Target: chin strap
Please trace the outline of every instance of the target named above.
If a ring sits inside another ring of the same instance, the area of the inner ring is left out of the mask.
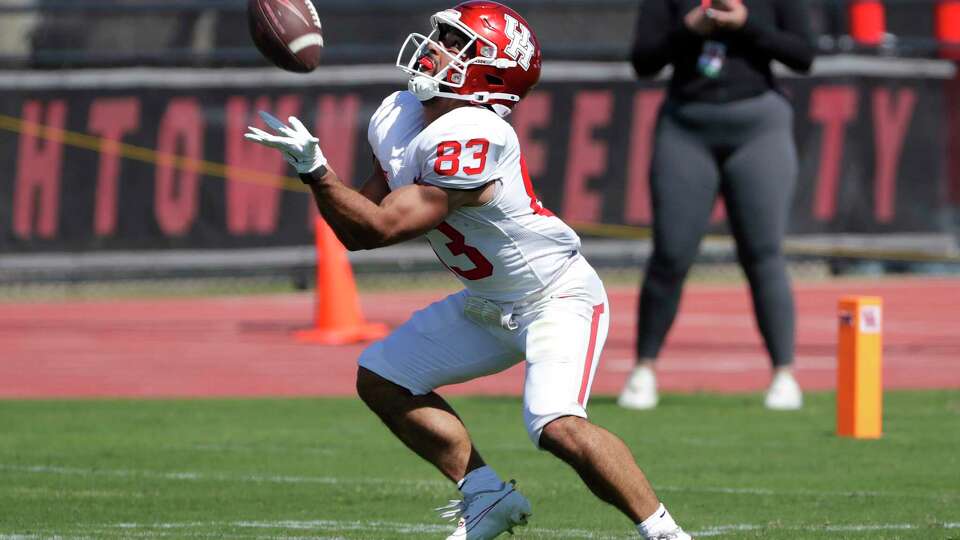
[[[430,78],[422,76],[413,76],[408,83],[408,89],[421,101],[426,101],[435,97],[440,97],[482,104],[486,104],[494,100],[502,100],[516,103],[520,101],[520,97],[513,94],[485,92],[476,92],[472,94],[461,94],[440,91],[440,84]],[[502,117],[508,116],[510,108],[494,103],[494,110]]]

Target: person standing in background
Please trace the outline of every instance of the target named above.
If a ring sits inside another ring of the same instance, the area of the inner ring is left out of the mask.
[[[802,392],[791,371],[794,359],[795,315],[793,295],[781,246],[787,223],[798,169],[791,106],[779,92],[770,65],[775,60],[798,72],[809,72],[816,53],[804,0],[646,0],[641,3],[631,63],[640,77],[652,77],[668,64],[673,66],[668,95],[659,113],[650,172],[654,247],[643,282],[638,315],[637,364],[617,402],[623,407],[637,409],[655,408],[658,400],[654,363],[676,315],[684,279],[697,254],[718,194],[724,199],[740,262],[750,285],[756,319],[773,366],[773,376],[764,403],[770,409],[790,410],[802,408]]]

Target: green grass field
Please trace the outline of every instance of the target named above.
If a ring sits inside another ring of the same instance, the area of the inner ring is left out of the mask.
[[[443,538],[450,528],[431,511],[457,494],[437,473],[406,451],[355,399],[301,399],[287,400],[101,401],[0,401],[0,539],[64,538],[212,538],[267,539],[322,538],[379,539]],[[592,418],[624,438],[681,525],[703,538],[820,539],[960,539],[960,391],[888,393],[886,398],[885,437],[878,441],[843,440],[833,436],[833,394],[811,394],[802,413],[772,413],[761,408],[759,396],[667,395],[656,412],[632,413],[618,409],[609,398],[596,398],[591,405]],[[565,465],[530,446],[522,425],[518,398],[454,399],[486,459],[504,475],[516,479],[535,507],[531,524],[517,533],[517,539],[632,538],[633,528],[617,512],[594,499]]]

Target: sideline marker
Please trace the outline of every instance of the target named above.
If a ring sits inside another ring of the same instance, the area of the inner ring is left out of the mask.
[[[882,299],[878,297],[850,297],[842,297],[838,305],[839,326],[838,332],[837,385],[837,435],[861,439],[880,439],[882,432]]]
[[[366,322],[362,314],[359,299],[351,266],[346,253],[346,249],[326,222],[319,215],[315,221],[317,261],[317,275],[314,328],[295,333],[296,341],[331,345],[337,345],[355,343],[380,339],[388,334],[389,328],[383,324]]]

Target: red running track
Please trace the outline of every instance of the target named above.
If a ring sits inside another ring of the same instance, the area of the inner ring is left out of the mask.
[[[0,303],[0,398],[275,396],[352,395],[356,358],[363,346],[332,347],[300,344],[292,339],[291,332],[310,324],[313,298],[309,293],[251,297],[31,303]],[[905,279],[851,282],[797,283],[798,327],[798,379],[807,390],[833,389],[835,376],[836,303],[845,294],[879,295],[885,299],[884,378],[886,388],[960,388],[960,279]],[[679,316],[658,366],[663,391],[760,391],[768,382],[769,366],[757,332],[745,286],[688,286]],[[611,290],[612,327],[594,386],[594,394],[617,394],[631,366],[637,291],[631,288]],[[389,293],[364,295],[363,302],[367,317],[394,325],[444,293]],[[442,393],[517,394],[521,391],[522,366],[497,375],[444,389]]]

